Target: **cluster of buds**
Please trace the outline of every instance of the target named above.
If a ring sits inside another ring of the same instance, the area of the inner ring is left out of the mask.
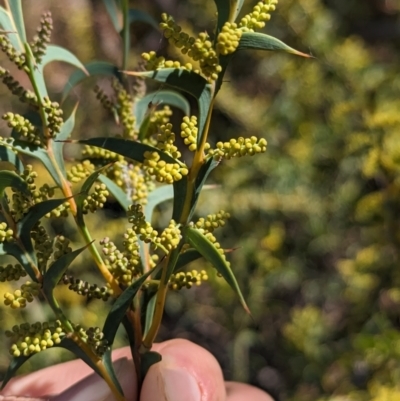
[[[37,30],[37,33],[30,44],[31,49],[33,54],[35,58],[36,63],[40,64],[44,55],[46,51],[47,46],[50,41],[51,35],[53,28],[53,22],[50,10],[43,14],[41,19],[40,24]]]
[[[4,304],[11,307],[12,309],[25,308],[27,304],[33,301],[35,296],[39,294],[40,289],[40,285],[39,283],[27,281],[26,283],[22,285],[20,289],[14,291],[14,293],[6,292],[4,295]]]
[[[193,285],[197,285],[197,286],[201,285],[202,281],[208,280],[208,276],[205,270],[198,272],[197,270],[193,270],[190,272],[180,272],[176,274],[172,274],[168,284],[170,289],[175,290],[179,290],[184,287],[190,289]]]
[[[16,325],[10,330],[6,331],[5,335],[14,341],[10,348],[10,354],[15,357],[24,356],[29,356],[44,350],[60,343],[65,334],[61,326],[61,322],[57,320],[57,321],[49,323],[47,322],[42,323],[38,322],[34,324],[24,323],[20,325]]]
[[[256,154],[266,152],[267,142],[264,138],[259,139],[253,135],[251,138],[246,138],[240,137],[236,140],[237,139],[232,139],[228,142],[218,142],[215,149],[210,149],[208,153],[217,158],[221,158],[230,159],[233,157],[241,157],[247,155],[252,156]]]
[[[109,151],[109,150],[93,146],[85,145],[82,154],[85,158],[92,159],[99,159],[110,162],[117,161],[121,161],[123,160],[123,156],[117,154],[117,153]]]
[[[114,114],[115,108],[114,104],[111,100],[109,96],[105,93],[103,89],[101,89],[97,84],[94,88],[94,92],[96,93],[96,97],[104,108],[106,110],[113,114]]]
[[[38,266],[41,271],[45,271],[49,260],[53,252],[53,248],[52,243],[50,237],[43,226],[39,223],[36,224],[31,232],[31,236],[35,243],[34,247],[36,252],[37,262]]]
[[[222,71],[216,51],[213,49],[212,44],[207,33],[200,33],[197,38],[191,37],[187,34],[183,32],[181,27],[174,21],[172,17],[164,13],[162,15],[162,22],[160,23],[160,27],[163,31],[164,36],[169,40],[169,42],[179,48],[183,54],[186,54],[195,61],[199,62],[201,73],[208,79],[212,81],[218,79],[218,74]]]
[[[92,193],[87,196],[83,203],[83,212],[86,213],[89,211],[93,213],[94,212],[98,209],[103,207],[109,195],[109,192],[105,184],[102,183],[100,184],[95,185],[94,190]]]
[[[178,149],[175,145],[176,136],[172,131],[172,123],[168,123],[160,126],[160,130],[157,136],[157,148],[161,150],[177,160],[182,156]]]
[[[7,121],[8,123],[7,125],[24,138],[26,138],[29,143],[33,143],[35,145],[40,146],[42,142],[40,136],[39,131],[29,120],[18,114],[13,113],[9,112],[2,116],[3,120]]]
[[[85,281],[79,279],[75,279],[73,276],[65,274],[61,280],[62,283],[70,286],[68,288],[73,291],[80,295],[85,296],[89,299],[99,299],[105,301],[107,301],[111,295],[110,291],[106,286],[100,287],[95,284],[91,284]]]
[[[236,50],[239,45],[240,39],[243,31],[237,27],[237,24],[235,23],[226,22],[223,26],[217,38],[217,42],[216,47],[220,55],[227,55],[232,53]]]
[[[27,212],[32,205],[33,200],[24,193],[18,190],[12,189],[13,193],[12,198],[13,203],[11,211],[15,221],[19,221]],[[36,191],[37,188],[35,182],[35,178],[37,178],[37,173],[33,169],[32,165],[26,165],[24,169],[20,174],[21,177],[27,184],[28,189],[31,194]]]
[[[9,264],[5,266],[0,266],[0,282],[12,281],[16,281],[20,279],[21,277],[25,277],[27,274],[25,270],[21,265],[17,264],[15,265]]]
[[[123,127],[123,138],[132,139],[137,139],[137,132],[135,129],[135,118],[132,112],[133,106],[134,101],[131,95],[128,93],[117,79],[113,79],[113,85],[112,85],[116,95],[117,101],[117,110],[119,119]]]
[[[140,256],[138,252],[139,248],[136,235],[131,229],[125,237],[125,249],[130,248],[132,251],[121,252],[109,238],[107,237],[100,241],[100,245],[102,245],[102,253],[106,256],[105,261],[107,267],[115,279],[126,285],[130,285],[132,282],[134,277],[137,273],[136,269],[139,263]],[[133,243],[129,243],[131,239]]]
[[[211,214],[206,217],[206,219],[202,218],[199,219],[195,224],[196,228],[201,229],[202,229],[207,232],[211,233],[216,229],[220,227],[222,227],[226,224],[226,220],[230,218],[230,214],[226,212],[223,209],[216,214]]]
[[[9,228],[5,222],[1,222],[0,225],[0,243],[13,241],[14,239],[13,234],[14,234],[13,230]]]
[[[26,55],[16,50],[11,43],[7,35],[1,34],[0,37],[0,48],[7,56],[9,60],[15,64],[18,68],[19,69],[26,69]]]
[[[198,133],[197,122],[197,117],[195,116],[190,116],[192,117],[185,116],[181,124],[181,136],[184,140],[184,144],[187,145],[190,151],[195,151],[197,148],[197,137]]]
[[[49,213],[44,216],[47,217],[51,217],[55,218],[64,217],[68,217],[68,212],[70,209],[70,203],[67,201],[65,202],[54,209]]]
[[[154,184],[149,176],[145,174],[139,165],[130,163],[124,161],[120,162],[114,163],[107,172],[107,176],[113,180],[116,184],[124,190],[128,198],[133,202],[138,202],[144,205],[147,203],[148,193],[154,188]]]
[[[177,68],[186,67],[181,65],[180,61],[167,60],[162,56],[157,56],[155,51],[151,51],[148,53],[142,53],[141,57],[146,63],[145,67],[147,71],[155,70],[163,68]]]
[[[168,163],[162,160],[158,152],[145,151],[144,156],[145,159],[143,164],[147,173],[151,176],[154,176],[157,181],[162,183],[173,184],[173,182],[178,181],[188,174],[188,169],[186,165],[182,165],[177,163]]]
[[[48,135],[51,137],[55,137],[60,131],[62,125],[64,121],[62,117],[63,116],[63,112],[58,102],[53,102],[47,97],[45,97],[42,102],[42,107],[43,107],[47,117],[47,121]]]
[[[278,2],[277,0],[263,0],[265,1],[260,1],[253,7],[253,11],[242,18],[238,26],[244,30],[242,31],[253,31],[257,29],[261,29],[265,26],[265,22],[270,20],[271,17],[270,12],[274,11]]]
[[[160,245],[169,252],[177,247],[182,237],[181,232],[178,225],[177,224],[174,220],[171,220],[168,227],[164,229],[164,230],[161,234],[159,240],[157,244],[158,246]]]
[[[158,132],[160,126],[169,123],[170,119],[172,115],[172,111],[169,106],[165,105],[161,110],[156,110],[151,112],[151,115],[149,120],[149,124],[147,130],[147,137],[149,138],[154,135]]]
[[[145,217],[143,213],[143,207],[139,204],[134,204],[129,207],[127,214],[128,214],[128,220],[132,225],[132,229],[139,237],[139,239],[147,243],[157,243],[158,238],[158,234],[157,230],[153,229],[150,223],[145,221]]]
[[[87,343],[95,351],[98,356],[102,356],[109,348],[108,344],[104,337],[104,334],[99,327],[91,327],[86,330],[79,324],[73,325],[75,331],[83,341]]]
[[[89,177],[91,173],[95,172],[95,166],[89,161],[91,160],[85,160],[81,163],[79,163],[71,167],[70,171],[67,172],[67,177],[70,182],[75,183],[79,182],[83,179]]]
[[[31,91],[25,90],[19,83],[19,82],[14,79],[8,70],[7,70],[0,66],[0,77],[2,81],[7,87],[13,95],[18,96],[20,101],[23,102],[28,103],[36,107],[38,102],[36,95]]]
[[[58,260],[60,258],[64,255],[69,253],[72,252],[72,248],[69,245],[71,240],[61,235],[56,238],[55,245],[54,244],[55,250],[53,256],[54,260]]]

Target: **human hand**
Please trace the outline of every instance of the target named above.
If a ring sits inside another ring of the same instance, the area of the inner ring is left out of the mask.
[[[245,384],[232,382],[224,382],[221,369],[214,357],[202,347],[183,339],[176,339],[153,345],[153,350],[159,352],[162,356],[162,361],[152,366],[145,378],[139,400],[144,401],[242,401],[246,400],[259,401],[274,401],[271,397],[259,389]],[[49,367],[34,373],[12,379],[1,393],[0,401],[33,401],[40,400],[63,401],[109,401],[113,400],[110,390],[100,377],[96,374],[80,359]],[[135,399],[137,391],[136,375],[129,348],[125,347],[114,351],[112,355],[117,376],[123,388],[126,399],[131,400]]]

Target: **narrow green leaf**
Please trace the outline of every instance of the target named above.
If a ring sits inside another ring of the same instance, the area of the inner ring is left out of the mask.
[[[231,0],[214,0],[215,3],[217,8],[217,23],[215,35],[215,39],[216,41],[217,37],[221,30],[223,25],[225,24],[225,22],[229,21],[230,16]]]
[[[5,9],[2,7],[0,7],[0,27],[6,32],[11,43],[15,49],[19,51],[23,51],[23,47],[19,39],[18,33],[15,26],[11,16],[9,12]]]
[[[212,86],[201,76],[192,71],[189,71],[183,68],[164,68],[154,71],[138,72],[123,71],[128,75],[140,76],[152,79],[158,82],[163,83],[174,88],[188,93],[195,97],[198,103],[199,112],[198,121],[198,139],[197,143],[200,144],[204,133],[204,129],[212,98]]]
[[[148,201],[145,207],[145,217],[146,221],[151,222],[154,209],[157,205],[168,200],[172,199],[174,195],[173,187],[169,185],[164,185],[157,188],[150,193],[148,197]]]
[[[91,369],[101,376],[102,376],[101,373],[96,364],[94,364],[84,351],[80,348],[78,344],[76,343],[71,339],[67,337],[64,337],[61,341],[61,343],[56,347],[60,347],[66,349],[71,352],[80,359],[84,361]],[[118,382],[116,382],[117,387],[121,393],[122,395],[122,391]]]
[[[63,90],[62,97],[62,101],[64,101],[72,89],[81,82],[90,76],[108,76],[115,77],[121,80],[121,75],[117,67],[110,63],[102,61],[93,61],[83,65],[87,73],[82,70],[77,70],[72,73],[67,82]]]
[[[58,307],[57,301],[55,300],[53,295],[53,291],[55,287],[60,281],[63,275],[67,269],[77,256],[83,252],[88,246],[87,245],[69,253],[65,254],[51,264],[47,271],[44,275],[43,282],[43,291],[50,305],[53,306]]]
[[[24,20],[21,0],[10,0],[12,1],[8,1],[8,2],[13,20],[15,24],[16,29],[21,40],[21,42],[25,43],[27,41],[26,36]]]
[[[212,264],[236,293],[237,294],[242,305],[247,312],[251,314],[249,309],[244,299],[236,279],[229,265],[223,256],[219,252],[212,242],[207,239],[198,229],[191,227],[187,227],[185,233],[189,244],[199,252],[206,260]]]
[[[68,63],[80,69],[84,73],[88,76],[89,74],[85,67],[77,57],[67,49],[54,45],[48,45],[45,54],[42,58],[41,62],[38,67],[42,73],[44,68],[49,62],[55,61],[60,61]]]
[[[32,75],[33,75],[33,80],[37,89],[40,99],[48,97],[47,88],[44,79],[42,68],[37,64],[31,49],[29,43],[24,43],[24,46],[28,65]]]
[[[191,211],[187,221],[190,221],[193,214],[195,210],[196,205],[201,192],[210,173],[219,165],[219,161],[215,160],[214,158],[210,158],[201,168],[197,177],[196,178],[195,187],[195,191],[194,195],[192,199]]]
[[[129,207],[132,203],[132,202],[128,197],[126,193],[114,182],[103,174],[99,174],[98,180],[105,184],[110,192],[115,198],[123,208],[126,212],[129,208]]]
[[[84,226],[83,214],[83,210],[84,202],[89,193],[90,190],[93,185],[98,179],[100,174],[112,164],[108,164],[93,172],[84,182],[76,199],[77,211],[77,220],[78,224],[82,227]]]
[[[115,0],[103,0],[103,2],[107,11],[109,15],[116,32],[120,32],[122,28],[119,17],[118,16],[118,9],[117,4]]]
[[[13,357],[11,360],[0,387],[0,390],[3,390],[9,381],[13,378],[17,371],[25,362],[31,358],[34,354],[31,355],[27,356],[25,356]]]
[[[75,125],[75,116],[77,109],[78,105],[77,103],[71,114],[68,118],[63,124],[59,133],[56,138],[56,141],[52,142],[54,156],[57,163],[59,169],[62,173],[65,178],[66,176],[65,163],[64,161],[63,150],[65,142],[70,136],[72,132]]]
[[[131,304],[133,299],[145,281],[152,273],[156,273],[156,271],[161,267],[159,266],[146,273],[129,286],[125,291],[121,294],[113,305],[105,321],[103,329],[104,337],[108,342],[108,344],[112,345],[118,328],[121,323],[126,312]]]
[[[47,150],[21,140],[15,140],[12,142],[8,143],[5,141],[0,139],[0,145],[7,146],[14,150],[15,152],[24,154],[32,157],[36,159],[44,165],[52,177],[59,187],[61,187],[62,183],[59,176],[57,171],[49,157]]]
[[[236,21],[236,19],[238,16],[241,10],[244,3],[244,0],[231,0],[231,11],[230,11],[232,18],[230,18],[231,23],[232,22]]]
[[[29,276],[34,282],[38,282],[31,264],[32,263],[36,264],[36,257],[33,253],[34,259],[31,258],[31,255],[26,252],[22,251],[20,247],[14,242],[9,243],[5,242],[0,244],[0,256],[11,255],[22,265]]]
[[[22,179],[19,175],[14,172],[6,170],[2,170],[4,171],[0,171],[0,198],[4,196],[4,191],[7,187],[11,187],[16,189],[28,195],[30,194],[26,181]]]
[[[31,237],[30,233],[35,224],[45,215],[66,201],[68,199],[56,199],[52,200],[48,200],[37,204],[31,207],[28,212],[17,224],[17,233],[24,247],[27,254],[26,257],[33,261],[36,265],[36,255],[34,251]]]
[[[152,325],[155,307],[156,299],[156,291],[150,298],[146,306],[146,310],[145,321],[143,337],[146,337],[147,334],[150,329],[151,325]]]
[[[112,359],[111,348],[104,353],[104,354],[102,358],[102,361],[106,369],[114,384],[122,396],[124,396],[123,390],[118,380],[114,367]]]
[[[135,9],[129,9],[129,24],[131,24],[135,22],[141,22],[146,23],[158,30],[159,28],[157,21],[150,15],[147,13],[141,10]]]
[[[158,104],[156,105],[166,104],[177,108],[183,111],[186,115],[190,115],[190,105],[186,98],[177,92],[168,90],[160,90],[160,91],[148,94],[134,104],[134,114],[136,119],[137,129],[138,129],[144,120],[144,118],[149,109],[149,104]]]
[[[142,355],[141,360],[140,368],[141,370],[141,374],[142,380],[144,379],[147,373],[151,366],[161,361],[162,359],[162,355],[157,352],[153,351],[149,351]]]
[[[311,58],[312,56],[298,51],[288,46],[277,38],[262,33],[252,32],[244,32],[241,37],[237,50],[248,49],[262,50],[273,51],[282,51],[304,57]]]
[[[147,151],[153,152],[157,152],[160,156],[160,158],[168,163],[175,163],[182,164],[180,161],[173,158],[165,153],[154,147],[134,141],[126,139],[121,138],[107,137],[97,137],[83,140],[79,140],[76,142],[80,143],[98,147],[101,148],[106,149],[119,154],[127,158],[143,163],[144,159],[144,153]]]
[[[3,145],[0,145],[0,161],[5,162],[7,162],[13,165],[18,172],[22,172],[24,169],[23,163],[22,162],[18,156],[18,154],[8,147]]]

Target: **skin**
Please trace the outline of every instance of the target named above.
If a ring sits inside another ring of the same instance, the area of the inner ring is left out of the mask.
[[[113,357],[116,373],[124,390],[127,400],[148,401],[260,401],[274,401],[271,397],[259,389],[245,384],[233,382],[224,382],[221,369],[216,360],[209,352],[194,343],[181,339],[176,339],[153,345],[153,350],[159,352],[162,356],[162,361],[152,366],[145,378],[140,396],[137,398],[137,384],[135,380],[134,368],[128,347],[122,348],[113,352]],[[43,369],[34,373],[12,379],[0,394],[0,401],[35,401],[39,400],[64,401],[83,401],[97,400],[110,401],[114,399],[100,378],[92,372],[90,368],[80,360],[76,360]]]

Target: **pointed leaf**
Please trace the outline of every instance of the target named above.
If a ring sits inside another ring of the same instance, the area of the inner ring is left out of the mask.
[[[12,0],[8,2],[13,20],[17,31],[20,38],[21,42],[25,43],[27,41],[26,36],[24,20],[22,8],[21,0]]]
[[[24,154],[33,157],[43,163],[43,164],[59,187],[62,187],[62,183],[59,176],[57,171],[49,157],[47,150],[21,140],[14,140],[8,144],[6,141],[0,139],[0,145],[7,146],[14,150],[15,152]]]
[[[18,172],[23,172],[24,168],[22,161],[21,161],[16,152],[13,151],[13,150],[6,146],[0,145],[0,161],[5,162],[7,162],[13,165]]]
[[[77,211],[77,221],[79,226],[82,227],[84,226],[83,214],[83,210],[84,202],[89,193],[91,188],[98,178],[101,173],[112,164],[108,164],[95,171],[86,179],[81,187],[80,193],[78,195],[76,199]]]
[[[135,22],[141,22],[146,23],[158,30],[159,28],[157,21],[150,15],[147,13],[141,10],[135,9],[129,9],[129,23],[131,24]]]
[[[102,377],[101,372],[98,368],[97,364],[93,363],[93,362],[87,355],[84,350],[83,350],[71,339],[67,337],[64,337],[61,341],[61,343],[56,347],[60,347],[68,350],[78,357],[78,358],[82,360],[91,368],[98,374]],[[121,393],[122,395],[122,391],[120,386],[118,382],[114,382]]]
[[[6,31],[9,39],[14,48],[19,51],[23,51],[23,48],[19,39],[18,33],[15,26],[11,16],[9,12],[5,9],[2,7],[0,7],[0,27],[5,31]]]
[[[83,252],[88,246],[87,245],[74,251],[65,254],[51,264],[51,265],[47,271],[44,275],[43,280],[43,291],[50,305],[58,307],[57,303],[54,298],[53,291],[55,287],[60,281],[63,275],[67,269],[77,256]]]
[[[176,222],[180,222],[181,216],[181,214],[184,209],[186,198],[188,180],[187,177],[183,177],[181,180],[174,182],[173,186],[174,190],[173,207],[172,217]]]
[[[200,144],[201,142],[204,129],[212,98],[212,88],[206,79],[192,71],[189,71],[183,68],[165,68],[154,71],[136,72],[123,71],[128,75],[140,76],[152,79],[188,93],[195,97],[197,100],[199,109],[198,124],[198,139],[197,143]]]
[[[64,141],[69,138],[73,130],[75,123],[75,116],[77,109],[78,105],[77,103],[71,114],[67,120],[63,124],[59,133],[56,138],[56,141],[52,142],[54,156],[57,163],[59,169],[62,173],[64,177],[66,177],[66,173],[63,153]]]
[[[107,11],[109,15],[116,32],[120,32],[122,28],[118,15],[118,9],[117,4],[115,0],[103,0],[103,2]]]
[[[104,354],[102,358],[103,364],[117,389],[122,396],[124,395],[123,390],[118,380],[113,364],[112,358],[111,349],[108,349]]]
[[[218,166],[220,162],[211,157],[201,168],[198,175],[196,179],[195,188],[195,192],[193,198],[192,197],[191,213],[189,214],[188,221],[190,221],[193,214],[195,210],[196,205],[201,192],[210,173]]]
[[[186,236],[189,244],[199,252],[206,260],[212,264],[236,293],[237,294],[244,309],[250,314],[250,311],[243,297],[236,279],[229,265],[223,256],[219,252],[212,242],[207,239],[198,229],[191,227],[186,227]]]
[[[177,92],[172,91],[168,90],[160,90],[160,91],[153,93],[148,94],[141,99],[135,103],[134,109],[134,113],[136,120],[137,128],[139,128],[143,121],[145,116],[149,109],[149,104],[155,104],[159,105],[164,104],[172,106],[178,108],[183,111],[186,115],[190,115],[190,105],[186,98]]]
[[[149,194],[148,199],[147,205],[145,207],[145,217],[146,221],[151,222],[154,209],[157,205],[168,200],[172,199],[174,195],[173,187],[169,185],[165,185],[160,187],[159,187],[154,190]]]
[[[105,321],[103,329],[104,337],[108,342],[108,344],[112,345],[118,328],[122,321],[127,311],[131,304],[133,299],[147,278],[153,273],[155,273],[159,270],[160,266],[159,266],[146,273],[129,286],[125,291],[121,294],[113,305]]]
[[[24,248],[26,253],[27,253],[26,258],[28,258],[36,264],[37,263],[36,254],[34,251],[31,237],[30,233],[35,224],[45,215],[66,201],[68,199],[56,199],[52,200],[48,200],[37,204],[31,207],[28,212],[17,224],[17,233]]]
[[[232,18],[230,19],[232,23],[233,22],[237,20],[236,19],[238,16],[242,8],[244,1],[245,0],[231,0],[231,12]]]
[[[248,49],[262,50],[273,51],[282,51],[304,57],[308,58],[313,57],[309,55],[298,51],[288,46],[277,38],[262,33],[250,32],[244,32],[241,37],[237,50]]]
[[[0,387],[0,390],[3,390],[8,382],[14,377],[17,371],[25,362],[31,358],[34,354],[30,354],[32,355],[26,356],[22,355],[18,357],[13,357],[11,360]]]
[[[88,77],[87,72],[91,76],[108,76],[115,77],[121,80],[121,75],[117,67],[111,63],[100,61],[93,61],[83,65],[87,73],[82,70],[77,70],[72,73],[67,82],[63,90],[62,97],[62,101],[66,100],[65,99],[73,88]]]
[[[38,282],[35,272],[31,263],[36,264],[36,258],[35,254],[33,260],[30,255],[22,250],[16,243],[12,242],[5,242],[0,244],[0,256],[11,255],[22,265],[29,276],[33,281]]]
[[[146,309],[145,323],[144,328],[143,337],[146,337],[148,332],[149,331],[153,321],[156,299],[156,292],[149,298],[151,299],[147,302]]]
[[[20,191],[28,195],[30,194],[28,186],[25,180],[22,179],[19,175],[14,172],[6,170],[2,170],[4,171],[0,171],[0,198],[3,197],[4,192],[5,188],[10,187],[11,187]]]
[[[46,53],[42,58],[41,62],[38,67],[42,73],[45,66],[49,63],[53,61],[62,61],[70,64],[78,68],[84,72],[88,77],[89,73],[85,67],[77,57],[67,49],[58,46],[52,45],[48,45],[46,49]]]
[[[214,0],[215,3],[217,8],[217,23],[215,35],[215,39],[216,41],[217,37],[221,30],[223,25],[227,22],[229,21],[230,16],[231,0]]]
[[[127,211],[132,203],[132,202],[128,197],[126,193],[113,181],[101,173],[98,178],[98,180],[105,184],[110,192],[115,198],[125,211]]]

